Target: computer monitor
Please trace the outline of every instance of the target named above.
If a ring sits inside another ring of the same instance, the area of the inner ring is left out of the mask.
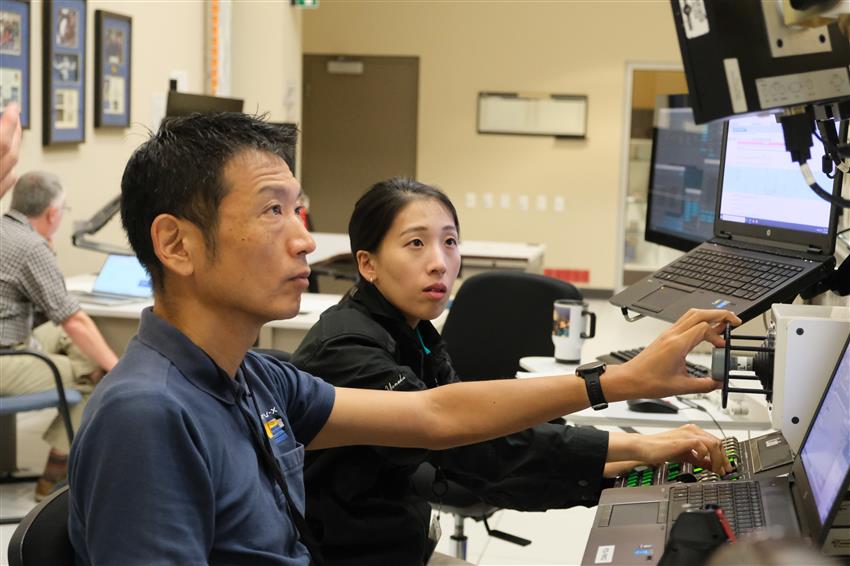
[[[230,112],[242,112],[244,100],[240,99],[185,93],[174,90],[169,90],[167,99],[166,110],[166,117],[172,117],[183,116],[195,113]]]
[[[740,0],[716,2],[670,0],[685,73],[697,122],[703,123],[736,115],[838,100],[846,100],[850,82],[850,43],[836,24],[823,28],[786,25],[785,18],[792,15],[801,16],[801,9],[794,9],[785,2],[786,11],[777,8],[776,3],[759,0]],[[816,2],[797,2],[814,6]],[[823,8],[829,3],[817,2]]]
[[[723,137],[723,122],[719,121],[703,125],[696,125],[686,94],[658,97],[655,113],[645,229],[645,240],[686,252],[713,237],[713,229]]]

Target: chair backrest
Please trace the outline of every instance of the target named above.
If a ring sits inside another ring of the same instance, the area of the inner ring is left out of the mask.
[[[11,537],[8,548],[9,566],[38,566],[42,565],[61,566],[74,566],[75,557],[68,533],[69,497],[69,487],[65,486],[50,495],[28,513],[20,523]]]
[[[463,283],[452,304],[442,332],[455,369],[463,381],[514,377],[519,367],[519,359],[525,356],[551,356],[555,350],[551,338],[553,302],[558,299],[582,299],[581,293],[570,283],[542,275],[516,271],[490,271],[472,276]]]

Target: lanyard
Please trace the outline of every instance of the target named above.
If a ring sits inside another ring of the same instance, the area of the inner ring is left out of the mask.
[[[251,398],[257,415],[260,414],[256,401],[247,378],[243,375],[245,387],[241,388],[235,379],[231,379],[218,367],[220,373],[230,384],[237,406],[251,434],[254,448],[267,471],[279,486],[284,495],[289,513],[295,525],[301,541],[307,549],[311,557],[311,564],[318,566],[324,566],[324,561],[319,550],[319,546],[310,532],[304,517],[297,508],[291,498],[288,487],[270,444],[268,438],[260,434],[253,417],[243,404],[246,400],[246,396]]]
[[[418,338],[423,351],[425,355],[429,355],[431,354],[431,350],[426,346],[419,330],[420,329],[416,327],[415,332]]]

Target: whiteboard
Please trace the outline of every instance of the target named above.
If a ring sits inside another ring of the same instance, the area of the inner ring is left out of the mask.
[[[587,96],[582,95],[551,95],[531,96],[514,93],[503,93],[481,92],[478,96],[478,133],[489,133],[552,136],[585,138],[586,133]]]

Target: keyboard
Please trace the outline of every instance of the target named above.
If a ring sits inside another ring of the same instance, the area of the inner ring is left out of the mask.
[[[738,535],[764,527],[764,511],[760,491],[757,483],[753,481],[742,481],[733,483],[728,482],[696,484],[681,484],[670,488],[670,499],[668,517],[671,525],[682,512],[688,509],[703,509],[706,504],[713,504],[721,507],[734,533]]]
[[[750,451],[748,446],[742,446],[736,437],[725,437],[721,443],[721,447],[730,463],[733,467],[733,471],[725,475],[721,476],[708,469],[696,466],[689,463],[667,462],[657,466],[647,465],[640,465],[614,479],[614,487],[621,487],[628,488],[667,484],[700,483],[727,481],[738,481],[752,479],[752,469]]]
[[[615,365],[627,362],[643,351],[644,347],[630,349],[613,351],[605,355],[598,356],[597,359],[607,364]],[[707,367],[686,361],[687,370],[689,375],[693,377],[705,377],[710,375],[711,370]]]
[[[798,274],[803,268],[774,261],[768,261],[729,252],[719,252],[703,250],[691,253],[655,273],[655,278],[713,291],[745,299],[755,299]]]

